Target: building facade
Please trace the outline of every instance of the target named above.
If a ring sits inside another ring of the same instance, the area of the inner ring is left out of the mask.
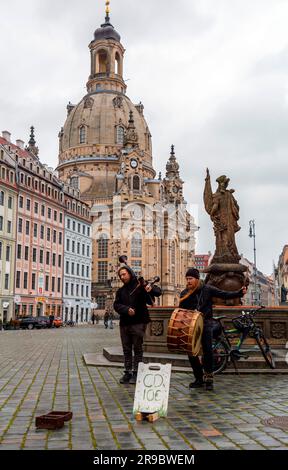
[[[73,188],[65,185],[64,190],[66,210],[65,219],[64,267],[63,303],[64,305],[63,317],[65,321],[71,320],[77,323],[85,323],[89,321],[91,316],[91,276],[92,258],[91,221],[89,211],[87,207],[80,199],[79,190]]]
[[[256,272],[256,283],[255,281],[254,264],[247,259],[241,255],[240,263],[248,268],[246,275],[248,276],[249,282],[247,293],[242,300],[244,305],[255,305],[274,306],[278,305],[276,297],[275,284],[272,276],[267,276],[257,269]]]
[[[183,185],[173,145],[167,165],[165,178],[157,177],[153,164],[151,133],[144,116],[144,107],[142,103],[133,104],[126,94],[126,84],[123,77],[125,51],[119,33],[113,28],[108,12],[103,25],[95,31],[93,39],[89,46],[91,59],[91,67],[87,85],[87,93],[77,105],[69,103],[67,107],[67,119],[59,135],[59,164],[57,169],[61,180],[79,189],[82,200],[89,204],[93,221],[93,232],[92,297],[102,310],[112,303],[114,290],[120,285],[117,273],[119,255],[127,255],[129,263],[137,274],[141,274],[147,279],[159,274],[164,295],[158,301],[164,305],[177,305],[178,295],[183,287],[186,269],[194,264],[194,252],[196,227],[193,219],[187,210],[187,205],[183,195]]]
[[[200,279],[205,280],[207,274],[203,271],[209,266],[209,264],[212,258],[212,256],[211,252],[206,253],[208,254],[195,254],[195,268],[199,270],[200,274]]]
[[[278,260],[278,264],[275,268],[275,281],[277,285],[278,289],[277,290],[279,303],[283,305],[288,303],[288,245],[285,245],[283,248]]]
[[[0,320],[5,323],[9,321],[13,317],[14,309],[14,285],[15,263],[16,229],[17,205],[17,195],[16,172],[15,163],[5,145],[6,139],[0,137]],[[9,137],[9,133],[4,132],[4,137]]]

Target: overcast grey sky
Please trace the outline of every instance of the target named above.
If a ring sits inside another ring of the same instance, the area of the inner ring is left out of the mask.
[[[129,80],[127,94],[135,104],[141,100],[145,107],[145,115],[152,134],[155,169],[164,174],[171,144],[174,143],[182,177],[185,181],[185,197],[188,204],[199,205],[199,230],[198,252],[214,251],[214,238],[211,222],[203,207],[203,191],[206,166],[210,169],[214,191],[216,187],[215,179],[222,174],[229,175],[240,209],[240,223],[242,230],[236,235],[239,252],[253,261],[253,244],[248,235],[249,220],[255,218],[258,266],[264,273],[271,273],[273,258],[276,262],[284,244],[288,243],[286,206],[288,199],[287,177],[288,137],[288,0],[111,0],[111,22],[120,34],[125,49],[124,78]],[[42,161],[56,168],[58,149],[58,133],[66,118],[67,102],[78,103],[85,94],[85,86],[90,70],[88,45],[96,28],[102,23],[105,15],[105,0],[0,0],[0,130],[10,130],[13,142],[19,137],[27,142],[30,125],[34,124]]]

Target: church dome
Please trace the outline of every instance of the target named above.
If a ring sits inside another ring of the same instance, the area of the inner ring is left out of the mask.
[[[77,106],[68,104],[68,116],[60,135],[60,149],[59,162],[60,164],[68,160],[76,159],[80,157],[96,155],[100,156],[115,155],[119,154],[125,145],[125,137],[129,128],[129,121],[132,113],[137,139],[136,145],[142,153],[143,159],[148,163],[152,163],[151,135],[143,114],[143,104],[134,105],[126,95],[111,91],[88,93]]]
[[[111,39],[115,40],[119,42],[120,42],[121,38],[120,34],[115,30],[113,26],[110,22],[105,22],[107,23],[102,24],[100,28],[96,29],[95,33],[94,34],[94,39],[95,41]]]

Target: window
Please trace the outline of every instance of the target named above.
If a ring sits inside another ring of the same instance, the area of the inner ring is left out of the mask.
[[[90,227],[87,227],[87,235],[89,238],[90,234]]]
[[[45,280],[45,290],[48,291],[49,291],[49,276],[46,275]]]
[[[98,305],[97,310],[98,308],[100,310],[105,309],[105,305],[106,297],[104,296],[97,296],[96,298],[96,302]]]
[[[59,232],[59,245],[62,245],[62,232]]]
[[[85,126],[81,126],[79,130],[79,140],[80,144],[84,144],[86,141],[86,130]]]
[[[50,261],[50,252],[46,252],[46,265],[49,265]]]
[[[75,253],[75,241],[72,241],[72,253]]]
[[[49,228],[47,228],[47,241],[51,242],[50,241],[51,237],[51,229]]]
[[[7,290],[9,289],[9,274],[5,274],[5,284],[4,289]]]
[[[31,288],[33,290],[35,290],[36,286],[36,277],[35,273],[32,273],[32,277]]]
[[[70,251],[70,239],[67,239],[66,242],[66,250],[69,251]]]
[[[9,245],[7,246],[6,247],[6,261],[10,261],[10,254],[11,250]]]
[[[37,262],[37,249],[35,248],[33,248],[33,257],[32,258],[33,262]]]
[[[85,256],[85,244],[82,244],[82,256]]]
[[[78,242],[77,245],[77,254],[80,254],[80,242]]]
[[[2,190],[0,193],[0,205],[3,206],[4,206],[4,198],[5,200],[4,196],[4,192]]]
[[[56,255],[57,254],[53,253],[52,258],[52,266],[56,266]]]
[[[84,297],[84,287],[85,286],[81,285],[81,297]]]
[[[89,293],[89,286],[86,286],[86,298],[90,298]]]
[[[43,204],[41,207],[41,216],[45,217],[45,207]]]
[[[21,195],[19,198],[19,208],[23,208],[23,198]]]
[[[58,216],[57,215],[57,211],[54,211],[54,221],[57,222]]]
[[[2,258],[2,242],[0,242],[0,261]]]
[[[176,282],[175,268],[176,262],[176,256],[175,243],[173,240],[171,248],[171,282],[174,286]]]
[[[62,264],[62,255],[59,255],[58,258],[58,267],[61,268]]]
[[[79,178],[77,176],[73,176],[70,181],[70,186],[73,187],[73,188],[78,190],[79,188]]]
[[[61,278],[58,278],[57,283],[57,292],[60,293],[61,291]]]
[[[29,247],[27,246],[25,246],[25,256],[24,257],[27,262],[29,259]]]
[[[141,258],[142,256],[142,239],[140,234],[139,233],[135,233],[132,238],[131,245],[131,257],[134,258]]]
[[[52,292],[55,292],[55,277],[52,277],[52,289],[51,287]]]
[[[106,234],[102,234],[99,239],[98,242],[98,257],[99,259],[108,258],[108,239]]]
[[[30,222],[28,221],[26,221],[26,235],[29,235],[30,231]]]
[[[81,231],[81,225],[82,224],[78,223],[78,233],[82,232]]]
[[[138,191],[140,190],[140,180],[139,175],[138,177],[137,175],[133,177],[133,190]]]
[[[17,259],[21,259],[21,257],[22,245],[18,244],[17,247]]]
[[[0,216],[0,231],[4,230],[3,229],[3,216]]]
[[[28,273],[26,272],[24,272],[23,288],[23,289],[27,289],[28,287]]]
[[[84,224],[82,227],[82,234],[85,235],[86,233],[86,228]]]
[[[12,209],[12,197],[9,197],[8,200],[8,209]]]
[[[82,277],[84,277],[85,266],[83,264],[82,267]]]
[[[26,207],[27,211],[30,211],[31,206],[31,202],[30,199],[27,199],[26,203]]]
[[[22,233],[23,221],[23,219],[21,218],[19,218],[18,223],[18,232],[21,233]],[[1,229],[1,216],[0,218],[0,231]]]
[[[70,219],[67,219],[67,228],[70,229]]]
[[[71,283],[71,294],[73,297],[74,293],[74,285],[75,284]]]
[[[71,274],[74,275],[74,267],[75,265],[72,261],[71,266]]]
[[[37,238],[38,234],[38,227],[37,223],[34,223],[33,232],[34,239],[35,238]]]
[[[67,283],[65,283],[65,295],[67,295],[68,297],[69,293],[69,284]]]
[[[91,247],[87,246],[87,257],[90,257],[90,248]]]
[[[69,274],[69,261],[66,261],[66,274]]]
[[[77,262],[76,275],[79,276],[80,274],[80,266]]]
[[[142,261],[140,260],[133,260],[131,264],[131,266],[133,270],[137,276],[141,274],[142,268]]]
[[[12,231],[12,223],[13,222],[9,221],[7,223],[7,233],[11,233]]]
[[[79,297],[79,284],[77,284],[76,287],[76,296]]]
[[[104,282],[105,284],[107,280],[108,266],[108,262],[106,261],[102,261],[98,262],[98,282],[102,283]]]
[[[122,144],[123,146],[124,142],[124,127],[119,125],[118,125],[116,129],[116,143],[118,144]]]
[[[16,288],[20,289],[18,288],[20,288],[21,277],[21,273],[22,272],[18,271],[16,273]]]
[[[43,241],[44,239],[44,232],[45,228],[44,225],[41,225],[40,232],[40,237]]]
[[[89,266],[87,266],[86,269],[86,277],[89,278],[90,270],[89,271]]]
[[[44,251],[42,250],[40,250],[40,254],[39,259],[40,264],[43,264],[44,258]]]
[[[76,225],[75,221],[73,221],[73,231],[75,231]]]
[[[59,215],[59,221],[61,225],[63,222],[63,215],[61,212]]]
[[[57,233],[54,229],[53,231],[53,243],[56,243],[57,241]]]
[[[51,208],[48,208],[48,218],[51,219],[51,212],[52,214]]]

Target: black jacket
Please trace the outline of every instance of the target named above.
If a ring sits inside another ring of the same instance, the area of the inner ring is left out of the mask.
[[[153,305],[155,298],[163,294],[160,287],[154,286],[151,292],[148,294],[143,286],[137,288],[138,282],[132,271],[128,269],[132,276],[131,280],[128,284],[124,284],[121,288],[117,290],[114,305],[114,309],[120,316],[120,326],[132,325],[136,324],[147,323],[151,322],[148,310],[147,305]],[[135,311],[135,315],[131,317],[128,313],[129,308],[133,308]]]
[[[192,294],[186,299],[183,302],[179,303],[179,307],[190,310],[198,310],[204,314],[204,320],[213,318],[213,304],[212,300],[214,296],[215,297],[225,299],[231,299],[239,297],[243,297],[242,288],[238,291],[224,291],[217,288],[213,286],[201,283],[200,287]],[[180,293],[180,299],[188,293],[187,288]]]

